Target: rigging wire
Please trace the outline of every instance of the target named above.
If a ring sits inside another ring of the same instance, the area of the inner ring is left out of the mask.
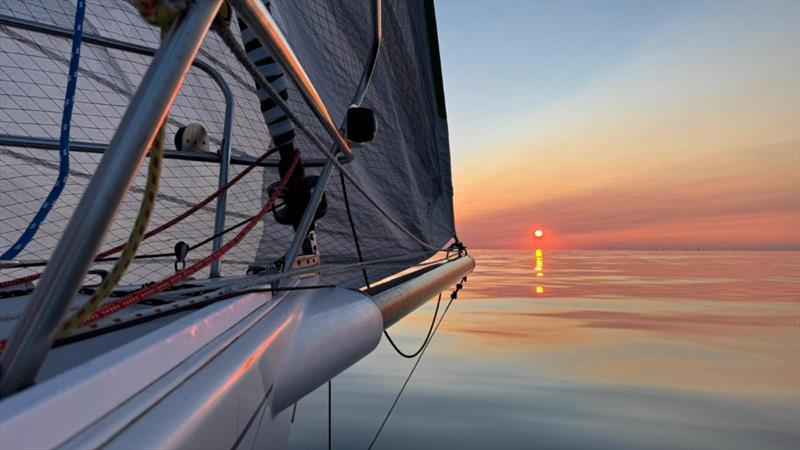
[[[301,153],[297,152],[292,163],[276,189],[272,194],[267,202],[246,226],[235,236],[216,251],[186,268],[162,280],[126,295],[121,299],[113,303],[104,305],[92,314],[83,324],[89,324],[95,322],[124,308],[137,303],[148,297],[180,282],[202,269],[221,257],[240,242],[272,208],[278,196],[285,188],[299,161]]]
[[[184,219],[201,209],[220,195],[228,190],[268,157],[276,152],[278,149],[271,149],[266,152],[253,161],[238,174],[224,185],[201,201],[186,210],[182,213],[165,223],[144,234],[143,239],[144,240],[170,228]],[[0,289],[30,282],[35,280],[41,277],[41,272],[23,277],[3,282],[0,282]],[[99,253],[95,258],[95,262],[103,262],[118,259],[108,257],[124,249],[125,243],[117,246]],[[192,249],[201,246],[217,237],[241,226],[251,219],[247,219],[231,227],[201,243],[196,245]],[[174,252],[167,253],[144,255],[137,255],[134,259],[144,259],[173,256]],[[30,264],[21,264],[16,267],[28,267],[46,265],[46,263],[37,262]]]
[[[363,262],[363,256],[355,226],[349,202],[345,180],[341,172],[339,173],[340,177],[345,207],[356,249],[359,262]],[[370,290],[370,282],[365,267],[361,268],[366,288]]]
[[[0,260],[9,260],[15,257],[32,241],[40,226],[46,219],[52,208],[59,198],[67,182],[69,175],[69,142],[72,113],[76,91],[83,31],[83,25],[85,14],[85,0],[77,0],[74,24],[72,48],[60,131],[59,148],[59,169],[56,181],[35,215],[22,234],[13,245],[0,256]]]
[[[451,261],[458,258],[444,257],[433,260],[429,260],[411,265],[407,264],[408,257],[405,256],[401,257],[391,257],[365,261],[363,262],[343,264],[334,264],[296,269],[283,273],[270,273],[247,277],[239,281],[229,282],[223,290],[227,292],[236,292],[241,289],[245,289],[279,279],[311,273],[318,273],[359,269],[363,267],[388,268],[396,268],[401,267],[404,269],[429,266]],[[164,254],[141,255],[148,257],[165,257],[174,256],[174,253]],[[25,295],[27,291],[19,291],[14,295],[0,295],[0,299],[7,297],[12,297],[21,295]],[[16,316],[12,317],[7,316],[5,320],[9,320],[17,318]],[[414,254],[424,256],[425,253]]]
[[[454,300],[457,299],[457,292],[463,287],[463,283],[467,282],[467,277],[463,277],[460,283],[456,284],[456,289],[451,293],[450,298],[439,320],[434,328],[430,339],[422,347],[418,357],[406,378],[400,390],[396,396],[389,410],[383,420],[380,426],[369,445],[367,450],[371,450],[377,441],[384,428],[395,408],[400,398],[424,355],[425,350],[427,349],[435,334]]]
[[[233,34],[228,26],[221,24],[214,28],[222,40],[229,48],[237,60],[255,80],[259,88],[265,90],[270,97],[306,136],[311,140],[314,145],[340,172],[347,180],[351,182],[382,215],[402,232],[424,247],[433,250],[439,250],[439,248],[426,242],[418,237],[385,210],[351,174],[345,169],[336,156],[327,149],[320,138],[302,121],[296,116],[287,103],[274,88],[269,84],[264,76],[247,56],[246,52],[242,45]]]
[[[410,359],[415,357],[422,352],[431,337],[433,328],[436,320],[442,297],[442,293],[440,291],[437,301],[435,309],[429,329],[426,336],[418,350],[410,354],[403,352],[396,344],[391,337],[386,329],[383,330],[383,334],[394,349],[400,356]],[[445,259],[449,258],[450,250],[448,249]],[[462,285],[458,283],[456,292]],[[456,236],[456,242],[458,242]]]
[[[307,127],[291,110],[287,103],[273,87],[267,81],[263,75],[248,57],[245,50],[225,23],[218,22],[214,28],[223,41],[230,49],[239,63],[245,67],[258,84],[295,124],[330,161],[339,171],[341,177],[347,178],[384,217],[402,232],[424,247],[433,250],[439,251],[441,249],[426,242],[418,237],[387,212],[343,166],[334,155],[326,149],[320,138]],[[202,202],[171,221],[145,234],[144,239],[170,227],[209,202],[213,198],[208,198]],[[39,278],[42,274],[35,274],[0,283],[0,289],[34,281]],[[257,165],[256,160],[251,165],[230,182],[210,196],[214,198],[219,195],[237,181],[247,172]],[[97,258],[104,258],[124,248],[124,244],[99,254]],[[351,227],[354,231],[351,213],[350,215]],[[364,269],[365,280],[369,286]],[[260,160],[269,155],[264,154]],[[364,261],[362,256],[359,261]]]
[[[291,276],[298,276],[313,272],[326,272],[336,270],[349,270],[367,266],[376,267],[397,267],[399,262],[404,262],[406,258],[392,257],[357,263],[331,265],[320,267],[310,267],[293,270],[285,273],[253,276],[242,280],[229,283],[214,291],[189,299],[189,307],[197,307],[236,296],[262,292],[277,292],[283,290],[314,289],[327,288],[332,286],[326,285],[318,285],[305,287],[277,288],[257,288],[253,287]],[[450,258],[442,258],[432,261],[426,261],[409,267],[420,267],[442,263],[451,260]],[[71,339],[84,333],[80,330],[85,330],[87,325],[92,326],[96,322],[90,318],[89,322],[85,324],[74,334],[60,340]],[[18,319],[18,316],[0,316],[0,322]],[[4,349],[7,340],[0,340],[0,352]],[[94,327],[91,331],[96,332],[98,328]]]
[[[224,193],[239,181],[265,159],[276,152],[278,149],[271,149],[266,152],[253,161],[238,174],[224,185],[208,196],[176,217],[147,233],[144,237],[148,238],[165,230],[170,228],[192,214],[193,214]],[[124,246],[117,246],[98,254],[98,258],[104,258],[121,250]]]
[[[347,188],[343,174],[340,171],[340,178],[344,203],[356,250],[359,262],[363,262],[363,256],[351,211],[349,200],[347,193]],[[436,306],[429,329],[425,338],[418,350],[410,354],[404,353],[395,343],[385,329],[382,332],[397,353],[401,356],[409,359],[417,356],[425,346],[430,338],[438,313],[441,301],[441,292],[437,300]],[[366,267],[362,265],[361,270],[367,290],[371,288],[369,279],[366,271]]]

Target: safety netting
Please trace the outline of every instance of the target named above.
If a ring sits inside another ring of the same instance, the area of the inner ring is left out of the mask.
[[[377,65],[363,105],[374,109],[378,118],[378,135],[373,142],[356,150],[356,159],[345,167],[375,200],[407,230],[397,227],[335,171],[327,189],[328,213],[315,225],[323,265],[351,264],[360,261],[352,229],[356,230],[363,260],[391,260],[398,269],[426,259],[454,235],[449,149],[433,12],[429,1],[383,1],[383,41]],[[72,39],[7,23],[0,25],[0,137],[13,138],[17,144],[0,146],[0,252],[12,245],[29,224],[58,176],[59,153],[35,142],[58,140]],[[272,14],[320,94],[335,123],[342,123],[363,71],[373,39],[372,0],[318,1],[271,1]],[[151,61],[151,57],[92,43],[83,43],[70,140],[90,144],[108,144]],[[256,158],[272,146],[252,79],[214,32],[209,32],[197,57],[218,72],[230,88],[235,102],[230,142],[233,157]],[[175,259],[169,255],[179,240],[192,246],[214,235],[215,202],[211,202],[178,224],[142,242],[137,255],[153,256],[134,260],[122,281],[129,285],[158,280],[173,273]],[[161,183],[149,229],[161,225],[218,190],[219,163],[166,158],[163,163]],[[191,68],[169,113],[166,129],[169,144],[179,127],[198,122],[209,131],[212,152],[217,153],[223,140],[226,103],[222,90],[207,72],[196,66]],[[71,150],[68,183],[33,240],[15,259],[44,263],[50,257],[102,156],[98,153]],[[159,30],[146,24],[126,1],[91,0],[87,2],[84,33],[154,48],[159,46]],[[222,259],[222,275],[243,275],[250,264],[268,264],[284,255],[294,233],[269,215]],[[256,167],[227,192],[226,227],[254,216],[268,199],[267,187],[279,179],[277,167]],[[57,29],[72,29],[75,1],[9,0],[0,3],[0,14]],[[127,240],[143,194],[147,164],[145,160],[120,207],[100,249],[111,248]],[[327,136],[291,82],[288,101],[293,112],[319,136]],[[0,282],[41,272],[42,266],[0,268]],[[306,162],[325,158],[301,132],[296,140]],[[362,279],[361,270],[339,270],[329,278],[337,283]],[[211,253],[211,241],[190,251],[187,265]],[[367,268],[372,279],[395,270],[383,265]],[[231,164],[229,178],[236,177],[247,165]],[[95,262],[93,269],[108,269],[114,262]],[[346,207],[342,190],[346,188],[350,214]],[[306,168],[309,175],[318,173],[319,168]]]

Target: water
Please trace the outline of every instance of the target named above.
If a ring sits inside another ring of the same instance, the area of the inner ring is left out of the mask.
[[[800,448],[800,252],[702,252],[545,251],[538,256],[533,252],[473,251],[479,266],[448,313],[374,448],[378,449],[621,448],[751,449]],[[414,361],[398,357],[384,340],[373,354],[333,380],[333,447],[343,449],[367,448]],[[327,388],[321,388],[300,402],[290,440],[291,449],[327,447]],[[424,337],[435,305],[431,302],[389,331],[401,347],[412,352]]]

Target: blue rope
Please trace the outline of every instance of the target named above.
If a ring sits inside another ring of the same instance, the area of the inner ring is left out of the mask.
[[[70,126],[78,75],[80,51],[83,31],[83,25],[85,9],[85,0],[78,0],[76,9],[71,57],[61,125],[59,148],[59,172],[58,177],[47,197],[32,220],[23,233],[14,244],[0,256],[0,260],[9,260],[15,257],[31,242],[38,230],[40,225],[46,218],[62,192],[67,182],[69,171],[69,146]]]

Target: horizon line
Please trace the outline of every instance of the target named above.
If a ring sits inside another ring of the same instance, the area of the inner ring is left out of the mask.
[[[743,252],[800,252],[800,247],[796,248],[787,248],[783,249],[769,248],[711,248],[707,249],[685,248],[624,248],[620,247],[610,248],[581,248],[575,247],[553,248],[547,249],[546,246],[536,246],[532,247],[555,251],[559,251],[564,250],[573,251],[577,250],[582,251],[642,251],[655,252],[653,251],[664,252],[674,251],[683,252],[730,252],[734,251]],[[512,247],[471,247],[467,245],[467,250],[497,250],[520,251],[528,251],[531,249]]]

